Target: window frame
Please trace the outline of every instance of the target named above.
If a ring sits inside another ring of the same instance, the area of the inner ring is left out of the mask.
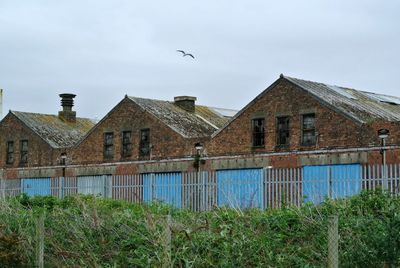
[[[122,157],[128,157],[132,156],[132,131],[130,130],[125,130],[127,131],[122,131],[122,146],[121,153]],[[128,134],[129,132],[129,137],[127,141],[126,137],[126,134]]]
[[[151,142],[150,133],[150,128],[144,128],[139,130],[139,156],[141,157],[145,157],[150,156],[151,147],[150,140]],[[143,138],[143,134],[145,134],[146,132],[147,137],[147,141],[144,141]],[[148,151],[143,151],[146,150]]]
[[[114,156],[114,132],[110,132],[112,131],[108,132],[104,132],[103,137],[103,155],[104,159],[112,159]],[[111,138],[108,137],[111,136]]]
[[[265,117],[258,117],[251,119],[251,123],[252,147],[255,148],[264,148],[265,146]],[[258,127],[262,128],[262,130],[257,132],[256,127]],[[258,124],[258,121],[261,121],[262,123],[261,125],[257,124],[256,126],[256,121]]]
[[[285,147],[289,146],[290,142],[290,116],[277,116],[276,119],[276,146],[279,147]],[[286,127],[286,129],[280,129],[280,121],[284,119],[286,122],[285,121]],[[282,134],[285,134],[286,132],[285,138],[286,142],[285,143],[281,143],[282,138]]]
[[[315,123],[316,117],[315,113],[305,113],[301,115],[301,139],[300,144],[303,146],[312,146],[316,144],[317,134],[316,129],[316,125]],[[308,116],[313,116],[313,127],[309,128],[305,128],[305,123],[304,125],[305,120],[303,119]],[[304,137],[305,137],[304,133],[313,133],[313,141],[309,142],[305,142]]]
[[[15,150],[14,141],[7,141],[6,150],[6,164],[9,165],[13,164],[15,157],[14,159]],[[12,149],[10,152],[10,148]],[[11,157],[11,161],[10,159]]]
[[[29,149],[29,145],[28,140],[24,139],[25,140],[20,140],[20,165],[24,165],[28,163]],[[23,145],[26,144],[26,146]]]

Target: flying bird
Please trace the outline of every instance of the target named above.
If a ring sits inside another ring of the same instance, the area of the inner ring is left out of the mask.
[[[182,50],[178,50],[176,51],[182,53],[182,55],[183,57],[188,56],[192,57],[194,60],[195,58],[192,54],[188,53],[186,53]]]

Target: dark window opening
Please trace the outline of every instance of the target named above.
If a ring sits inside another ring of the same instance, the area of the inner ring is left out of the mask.
[[[316,138],[315,119],[315,114],[307,114],[302,116],[302,142],[301,140],[302,145],[314,145],[316,142]]]
[[[28,140],[21,140],[20,145],[20,164],[26,164],[28,161]]]
[[[122,155],[123,157],[127,157],[132,155],[132,132],[130,131],[123,131],[122,134]]]
[[[278,117],[277,120],[277,145],[280,146],[285,146],[289,144],[289,117],[285,116],[286,117]]]
[[[140,156],[149,156],[150,154],[150,129],[143,129],[141,130],[140,131],[140,144],[139,148],[140,152]]]
[[[8,141],[7,143],[6,160],[6,164],[12,164],[14,161],[14,142],[12,141]]]
[[[260,147],[264,146],[264,138],[265,134],[264,129],[264,125],[265,121],[264,118],[259,118],[257,119],[253,119],[252,122],[252,139],[253,147]]]
[[[113,132],[106,132],[108,133],[104,133],[104,158],[112,158],[113,156],[114,146],[113,143]]]

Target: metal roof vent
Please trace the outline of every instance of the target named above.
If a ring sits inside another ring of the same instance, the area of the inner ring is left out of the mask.
[[[189,112],[194,113],[195,111],[195,102],[197,99],[196,97],[190,96],[177,96],[175,97],[174,98],[174,104],[183,109]]]
[[[71,110],[74,104],[74,103],[73,99],[77,96],[75,94],[66,93],[60,94],[59,95],[61,98],[61,106],[63,107],[63,111],[59,111],[58,115],[61,120],[69,122],[76,122],[76,112]]]

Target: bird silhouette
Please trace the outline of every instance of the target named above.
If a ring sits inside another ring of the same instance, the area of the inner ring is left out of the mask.
[[[192,54],[188,53],[186,53],[182,50],[178,50],[176,51],[182,53],[182,55],[183,57],[188,56],[192,57],[194,60],[195,58]]]

